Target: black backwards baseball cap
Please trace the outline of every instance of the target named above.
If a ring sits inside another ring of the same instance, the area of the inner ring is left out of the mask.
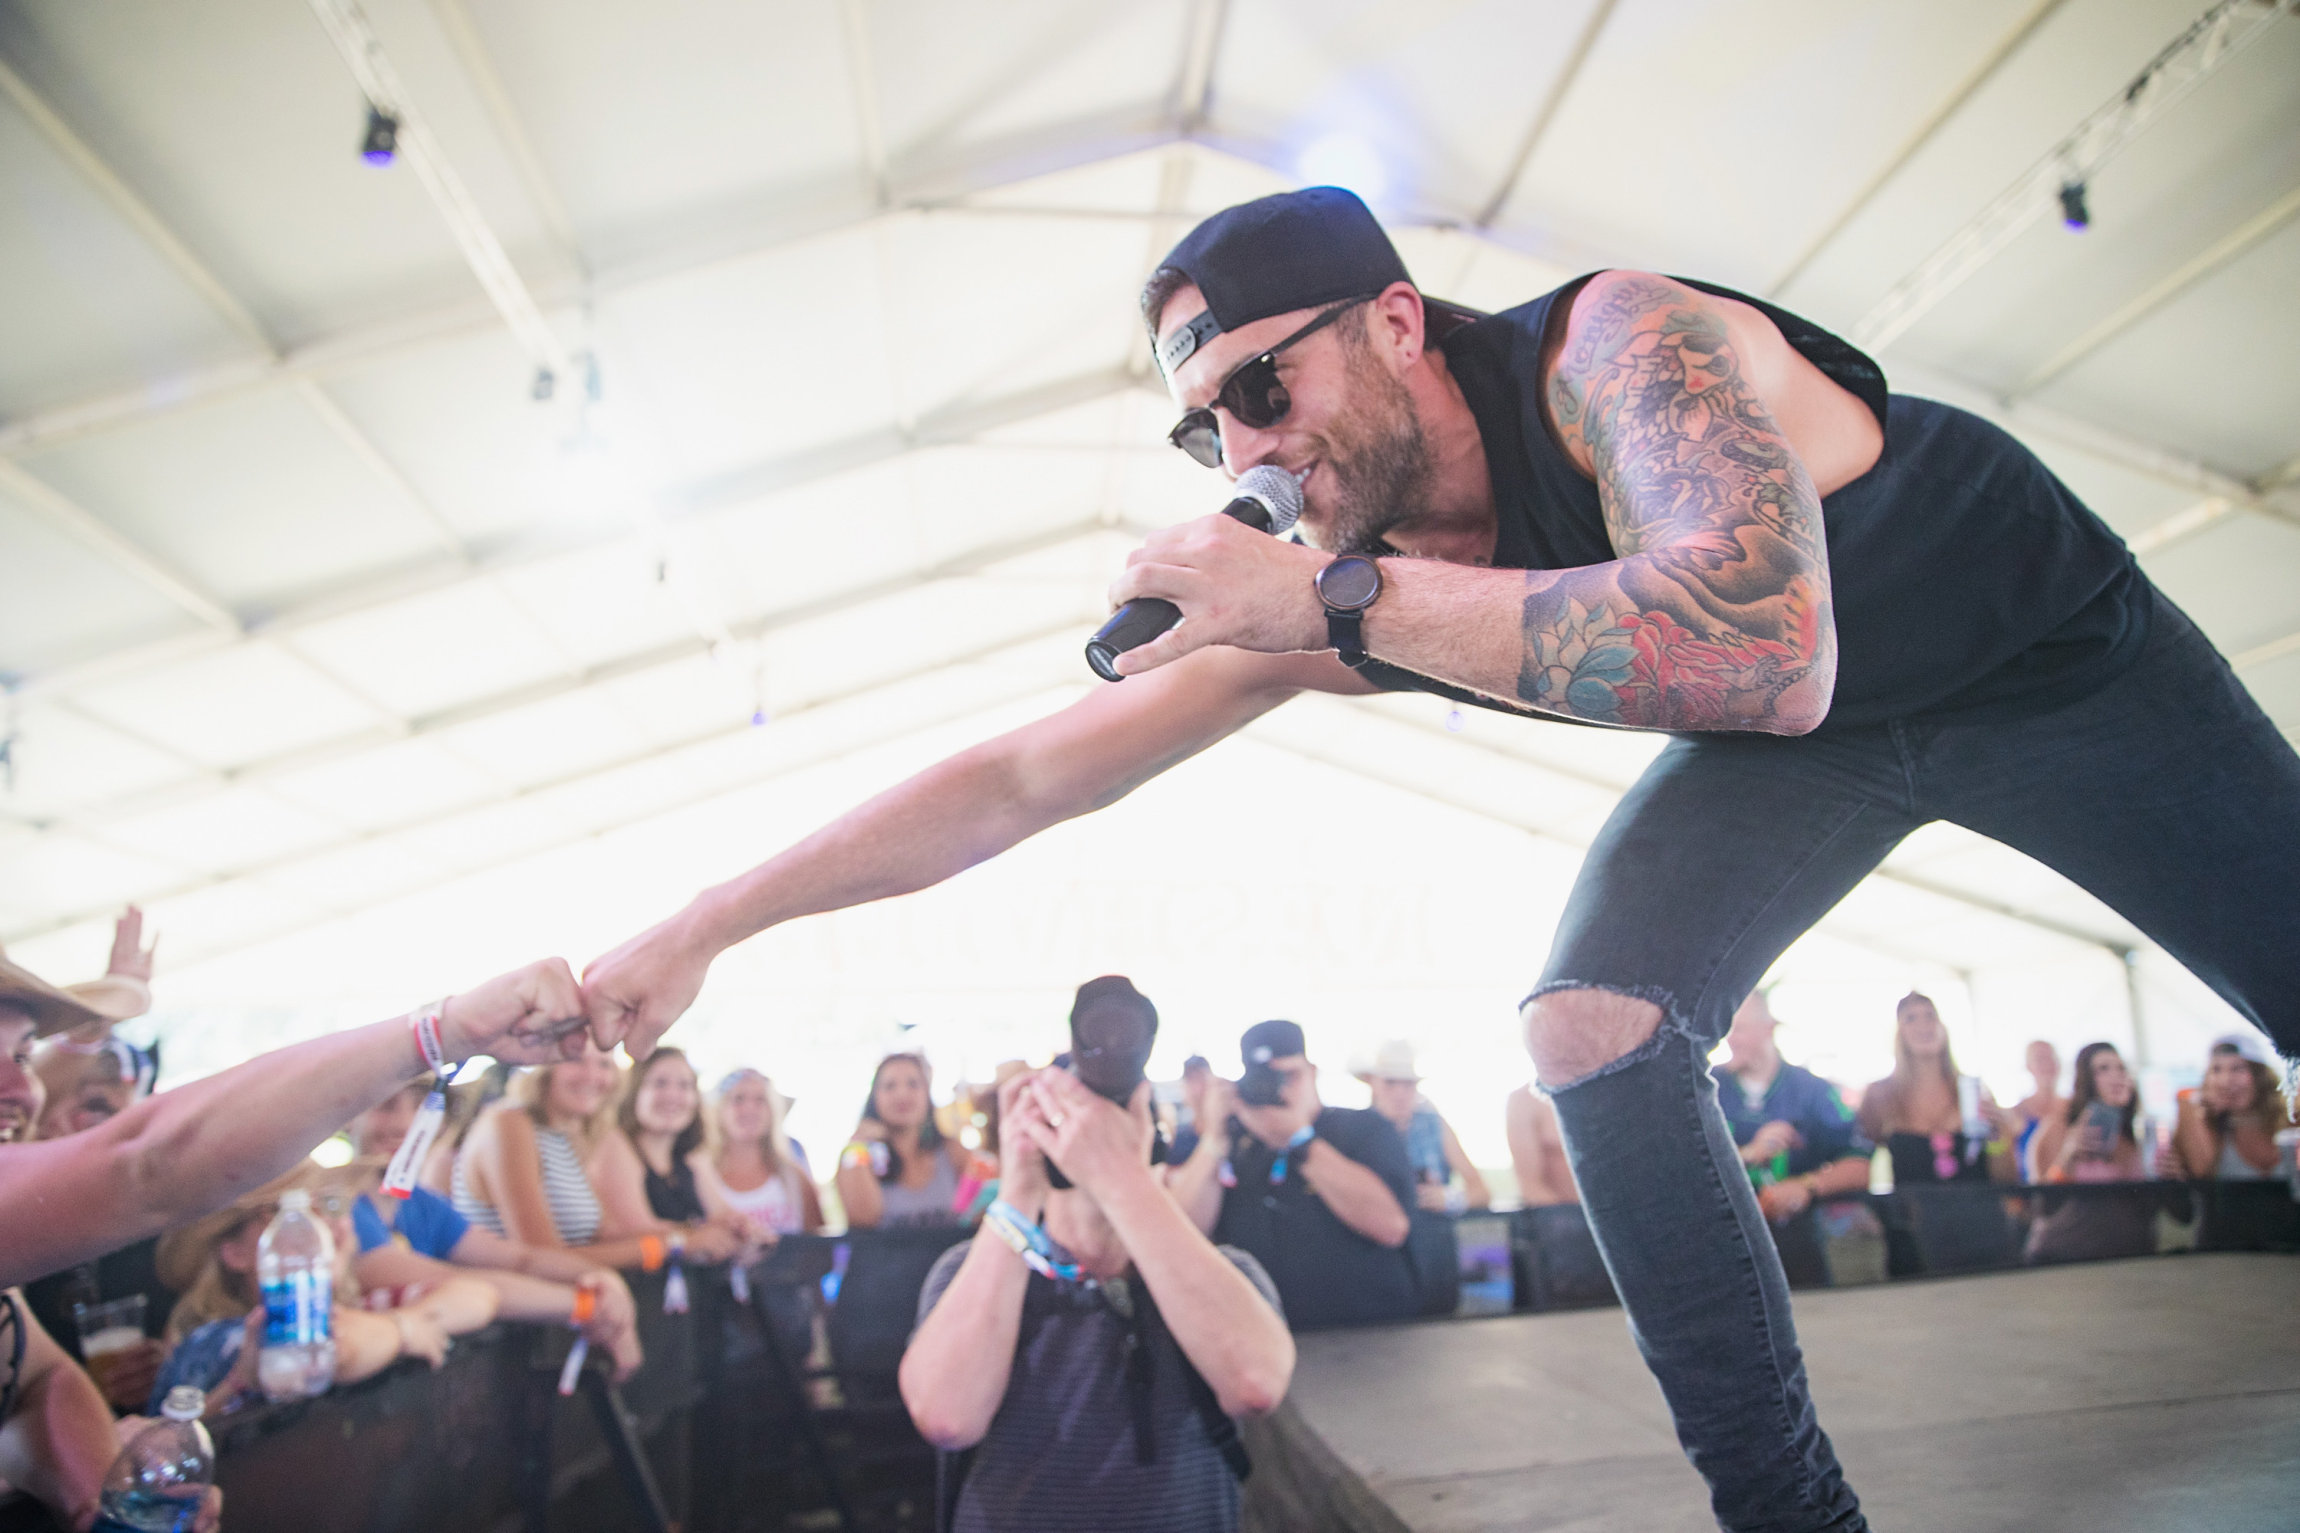
[[[1142,1080],[1159,1025],[1155,1006],[1124,976],[1109,975],[1092,979],[1079,987],[1069,1019],[1072,1065],[1081,1080],[1094,1089],[1119,1100],[1131,1095],[1134,1085]]]
[[[1343,187],[1319,186],[1261,198],[1220,211],[1197,225],[1159,264],[1185,274],[1205,297],[1207,309],[1163,337],[1152,336],[1157,360],[1166,376],[1219,334],[1271,316],[1377,294],[1394,283],[1412,279],[1386,232],[1361,200]],[[1486,316],[1424,295],[1431,335]],[[1145,316],[1154,327],[1160,315]]]
[[[1269,1020],[1254,1025],[1242,1035],[1240,1049],[1242,1062],[1249,1067],[1269,1064],[1273,1060],[1306,1055],[1305,1036],[1299,1024],[1286,1020]]]

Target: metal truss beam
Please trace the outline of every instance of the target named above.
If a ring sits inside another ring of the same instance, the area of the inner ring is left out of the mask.
[[[1169,116],[1124,112],[1006,139],[960,159],[921,165],[895,177],[886,209],[864,203],[792,210],[746,236],[723,237],[651,252],[603,267],[587,280],[536,284],[536,301],[547,308],[582,306],[622,293],[760,257],[785,246],[859,227],[879,218],[898,214],[996,216],[960,205],[965,198],[1061,171],[1097,164],[1175,140],[1177,128]],[[158,416],[294,382],[376,366],[414,351],[500,327],[500,316],[485,301],[466,301],[348,329],[278,354],[251,355],[236,361],[98,395],[0,425],[0,455],[20,455]]]
[[[1479,208],[1471,223],[1478,230],[1490,229],[1504,209],[1577,82],[1614,13],[1619,0],[1595,0],[1558,73],[1543,98],[1499,183]]]
[[[315,593],[251,618],[243,632],[142,645],[22,678],[26,697],[80,686],[211,652],[228,645],[289,634],[318,623],[478,581],[490,581],[544,561],[622,543],[637,535],[630,527],[618,526],[574,531],[544,531],[471,548],[468,557],[443,559],[372,573],[348,585]],[[709,519],[783,491],[890,461],[908,452],[969,443],[990,432],[1137,385],[1123,370],[1114,368],[987,400],[964,403],[924,417],[907,433],[888,428],[760,462],[695,485],[669,499],[657,520],[668,528]]]
[[[2145,128],[2298,5],[2300,0],[2220,0],[2161,50],[2130,83],[2105,102],[1884,295],[1854,327],[1851,338],[1871,352],[1882,351],[2057,204],[2060,187],[2089,180]]]
[[[624,652],[568,672],[544,677],[445,708],[402,718],[229,767],[202,769],[179,780],[31,821],[36,832],[88,832],[136,816],[193,805],[237,788],[261,785],[290,773],[337,762],[413,739],[421,739],[709,655],[714,645],[698,635]],[[796,605],[756,614],[730,625],[733,639],[747,641],[852,611],[941,582],[971,578],[1003,562],[1071,544],[1111,530],[1098,519],[1078,522],[969,552],[936,565]],[[82,715],[108,730],[120,728],[99,714]],[[1083,633],[1091,622],[1084,615],[1070,623]]]
[[[61,492],[5,458],[0,458],[0,492],[105,561],[196,619],[213,635],[234,636],[241,631],[237,618],[216,599]]]
[[[574,368],[567,347],[543,315],[537,302],[458,172],[433,135],[356,0],[308,0],[311,8],[372,107],[396,119],[398,156],[413,169],[470,270],[502,320],[539,372],[538,395],[547,398],[550,388],[542,378],[574,383]]]
[[[0,60],[0,89],[68,165],[225,324],[248,343],[265,364],[278,365],[282,357],[262,323],[168,222],[44,98]],[[0,456],[0,483],[211,627],[227,633],[240,624],[221,604],[19,466]],[[462,554],[454,531],[312,378],[291,379],[300,398],[394,496],[411,508],[450,554]],[[70,526],[77,519],[91,525]]]
[[[449,825],[466,816],[539,797],[750,733],[754,727],[746,721],[701,731],[611,760],[444,810],[434,811],[295,851],[219,869],[133,895],[137,903],[150,907],[246,879],[259,878],[403,835]],[[908,716],[898,728],[802,756],[762,776],[705,793],[680,807],[706,803],[854,752],[881,746],[921,729],[937,727],[1048,692],[1060,684],[1034,676],[1010,689],[968,698],[944,711]],[[1065,622],[949,658],[930,668],[928,674],[990,663],[1075,629]],[[0,942],[22,943],[117,914],[116,901],[39,919],[7,932]],[[823,712],[913,683],[923,673],[907,671],[787,710],[776,722]],[[178,962],[206,960],[358,912],[366,903],[327,911],[319,920],[270,929],[237,942],[185,950]],[[464,878],[595,838],[604,832],[594,827],[471,866],[442,871],[445,877]],[[401,897],[398,890],[367,904]]]
[[[545,164],[464,0],[429,0],[430,7],[456,56],[461,69],[486,110],[528,198],[560,248],[560,255],[577,271],[584,269],[581,245],[570,214]]]
[[[1836,215],[1807,244],[1764,291],[1776,297],[1792,285],[1991,79],[2061,5],[2065,0],[2033,0],[2028,11],[2007,31],[1983,58],[1922,121]]]
[[[2300,188],[2294,188],[2067,343],[2013,388],[2011,397],[2017,399],[2036,392],[2218,270],[2243,255],[2300,213]]]

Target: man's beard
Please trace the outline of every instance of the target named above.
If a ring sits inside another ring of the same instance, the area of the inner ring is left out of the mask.
[[[1413,398],[1403,383],[1361,353],[1351,368],[1352,391],[1358,401],[1327,434],[1324,461],[1333,473],[1332,502],[1319,508],[1324,514],[1321,544],[1331,552],[1373,555],[1395,552],[1385,542],[1388,532],[1423,517],[1429,508],[1434,474],[1429,446]]]

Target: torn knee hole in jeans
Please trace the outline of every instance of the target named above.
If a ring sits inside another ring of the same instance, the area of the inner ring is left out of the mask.
[[[1674,1039],[1697,1044],[1701,1042],[1679,1008],[1673,993],[1659,986],[1624,986],[1565,979],[1545,983],[1529,994],[1520,1005],[1521,1016],[1535,1002],[1547,996],[1570,991],[1594,992],[1655,1005],[1661,1015],[1650,1035],[1623,1054],[1556,1087],[1537,1079],[1534,1088],[1549,1098],[1658,1056]]]

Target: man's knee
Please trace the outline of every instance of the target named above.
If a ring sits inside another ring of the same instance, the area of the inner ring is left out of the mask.
[[[1573,1084],[1639,1049],[1657,1032],[1664,1014],[1655,1002],[1598,989],[1568,989],[1548,992],[1529,1000],[1521,1010],[1528,1047],[1541,1083],[1553,1091]]]

